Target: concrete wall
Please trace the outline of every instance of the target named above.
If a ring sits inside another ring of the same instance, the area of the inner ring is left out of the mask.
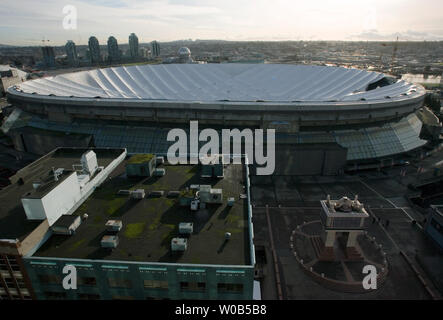
[[[27,217],[27,219],[32,220],[45,220],[46,218],[46,214],[42,199],[23,198],[21,199],[22,205],[23,207]]]
[[[71,209],[81,198],[81,193],[77,175],[74,171],[70,176],[60,183],[59,185],[46,195],[42,199],[49,225],[50,226],[57,221],[60,216],[64,214],[68,214]]]
[[[318,127],[342,125],[371,123],[396,119],[415,111],[422,106],[424,98],[424,88],[409,96],[367,102],[363,101],[351,102],[293,102],[271,103],[221,102],[151,101],[132,99],[104,99],[53,97],[34,95],[21,93],[11,89],[8,93],[8,101],[28,112],[47,115],[56,114],[61,121],[69,121],[70,117],[89,119],[105,119],[178,123],[188,123],[191,119],[198,120],[203,124],[219,124],[231,126],[252,126],[264,128],[281,125],[274,123],[281,121],[288,122],[284,127],[290,132],[298,131],[299,127],[308,126]],[[59,113],[65,113],[66,117],[61,117]]]
[[[21,198],[26,215],[29,220],[42,220],[47,219],[50,226],[62,215],[65,214],[80,200],[81,196],[80,189],[76,173],[72,172],[67,178],[62,181],[53,189],[41,198],[33,199],[35,198]]]

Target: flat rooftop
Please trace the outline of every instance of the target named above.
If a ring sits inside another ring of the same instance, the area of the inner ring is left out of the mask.
[[[39,257],[53,257],[104,260],[202,264],[250,265],[249,235],[247,220],[247,199],[240,199],[240,195],[246,193],[245,184],[245,170],[243,165],[226,165],[224,179],[200,178],[201,167],[197,165],[158,165],[167,170],[163,177],[126,178],[125,169],[126,159],[114,171],[106,182],[100,186],[74,214],[79,215],[88,214],[88,218],[84,220],[73,236],[54,235],[33,255]],[[188,206],[181,206],[179,198],[167,197],[168,191],[185,191],[187,186],[196,185],[210,185],[214,188],[223,188],[223,204],[207,204],[206,208],[193,213]],[[170,252],[171,239],[178,236],[178,227],[180,222],[193,222],[194,232],[189,238],[187,250],[182,254]],[[109,220],[121,220],[124,227],[118,232],[119,244],[115,249],[102,248],[100,242],[107,233],[105,224]],[[119,195],[118,190],[135,190],[144,188],[146,196],[143,200],[132,199],[127,195]],[[159,197],[149,196],[149,191],[165,190],[165,195]],[[231,207],[227,206],[228,197],[235,197],[235,204]],[[231,239],[225,243],[225,232],[231,232]]]
[[[28,221],[21,202],[21,198],[27,194],[33,192],[33,182],[44,179],[49,175],[53,168],[72,168],[72,164],[79,164],[81,155],[88,149],[84,148],[59,148],[50,153],[20,170],[11,179],[22,177],[23,185],[16,181],[0,191],[0,239],[17,239],[22,240],[39,225],[43,221]],[[99,166],[105,167],[124,151],[124,149],[93,149],[97,156]]]

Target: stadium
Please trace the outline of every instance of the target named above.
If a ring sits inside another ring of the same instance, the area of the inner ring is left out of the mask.
[[[328,162],[354,162],[388,158],[414,150],[425,145],[427,141],[420,138],[422,123],[417,114],[424,101],[425,89],[421,86],[393,78],[381,73],[349,68],[321,66],[265,64],[233,64],[177,64],[147,65],[107,68],[64,74],[25,82],[8,89],[8,99],[16,108],[3,125],[3,131],[11,131],[16,148],[28,151],[36,149],[46,152],[52,148],[51,143],[62,143],[67,146],[127,147],[129,153],[150,152],[165,153],[170,143],[165,139],[169,128],[188,126],[190,120],[198,120],[200,127],[225,128],[276,128],[276,144],[284,146],[284,150],[302,150],[302,154],[322,158],[320,167],[325,167],[325,159],[342,159]],[[334,173],[340,165],[336,164],[325,171]],[[285,160],[289,155],[283,152]],[[329,154],[324,150],[334,150]]]

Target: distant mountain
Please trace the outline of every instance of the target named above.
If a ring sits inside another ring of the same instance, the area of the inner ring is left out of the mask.
[[[9,48],[15,47],[17,46],[10,45],[0,44],[0,48],[6,48],[11,47]]]

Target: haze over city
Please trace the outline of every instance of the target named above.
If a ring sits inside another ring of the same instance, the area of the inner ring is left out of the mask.
[[[376,0],[354,1],[347,0],[329,1],[316,0],[306,1],[277,0],[273,1],[259,0],[254,1],[236,0],[217,1],[213,0],[116,0],[110,1],[94,0],[90,1],[82,0],[63,1],[49,0],[40,1],[26,0],[3,0],[0,15],[0,44],[13,45],[40,45],[43,39],[50,40],[50,45],[63,45],[67,39],[73,39],[78,45],[86,44],[90,35],[93,34],[103,43],[111,33],[120,42],[127,42],[127,35],[131,32],[136,32],[141,41],[170,41],[184,39],[255,40],[273,41],[290,40],[369,40],[394,41],[398,35],[399,40],[420,41],[443,40],[443,27],[441,23],[441,13],[443,9],[443,2],[436,0],[400,0],[380,1]],[[69,4],[77,8],[78,20],[76,30],[63,30],[62,23],[64,17],[63,8]]]

